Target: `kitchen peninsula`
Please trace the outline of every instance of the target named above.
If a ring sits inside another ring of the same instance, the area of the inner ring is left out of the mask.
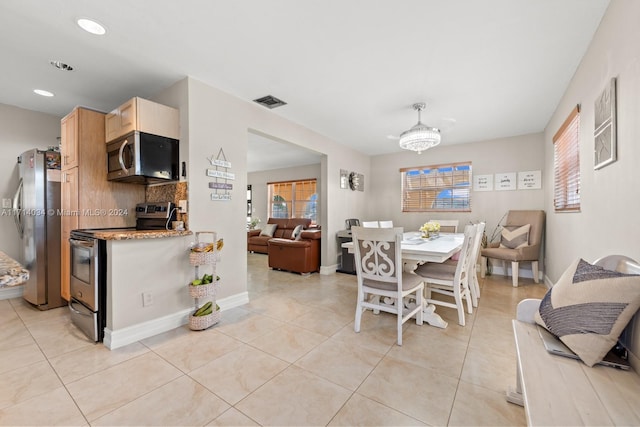
[[[191,300],[185,292],[185,287],[191,280],[192,271],[187,262],[189,251],[194,239],[191,231],[185,230],[119,228],[81,229],[71,231],[71,296],[70,305],[71,321],[91,339],[97,342],[101,341],[111,350],[183,325],[187,322],[189,313],[193,310]]]
[[[189,266],[188,259],[190,246],[194,239],[191,231],[159,230],[108,231],[96,231],[95,236],[105,242],[106,250],[106,319],[104,345],[111,349],[117,348],[180,326],[186,324],[189,314],[193,309],[192,301],[184,287],[192,280],[192,270]]]

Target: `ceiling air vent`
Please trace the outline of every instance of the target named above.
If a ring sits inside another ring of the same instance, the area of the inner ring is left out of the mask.
[[[271,109],[282,106],[287,104],[287,103],[273,96],[269,95],[256,99],[252,100],[261,105],[270,109]]]

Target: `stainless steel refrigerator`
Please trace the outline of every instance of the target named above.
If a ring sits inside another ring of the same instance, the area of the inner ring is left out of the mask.
[[[60,176],[60,152],[33,149],[18,156],[19,183],[13,201],[14,217],[22,242],[23,256],[22,263],[29,271],[29,280],[24,284],[23,298],[40,309],[45,310],[66,305],[60,294],[61,273],[60,269],[61,263],[60,255],[61,249],[60,193],[61,189]]]

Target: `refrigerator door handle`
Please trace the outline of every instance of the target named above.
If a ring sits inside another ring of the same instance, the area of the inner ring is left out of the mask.
[[[14,220],[19,234],[20,238],[23,238],[24,232],[24,227],[22,223],[22,200],[23,180],[24,179],[20,178],[19,184],[13,199],[12,207]]]

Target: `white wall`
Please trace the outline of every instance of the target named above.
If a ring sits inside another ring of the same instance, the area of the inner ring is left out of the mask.
[[[246,169],[247,135],[249,131],[255,131],[326,154],[321,164],[321,178],[320,200],[323,234],[322,260],[325,272],[336,267],[338,250],[334,234],[344,226],[344,218],[362,216],[365,208],[364,193],[353,194],[339,188],[340,169],[356,170],[367,175],[369,171],[369,157],[341,145],[304,127],[289,121],[262,107],[235,97],[191,78],[187,78],[168,89],[154,99],[181,109],[181,144],[187,127],[188,148],[190,228],[195,231],[216,230],[225,241],[222,260],[218,265],[218,273],[224,281],[218,297],[222,298],[245,293],[247,284],[246,267],[246,192],[247,178]],[[212,179],[206,176],[206,169],[210,167],[208,157],[217,155],[221,147],[232,166],[229,171],[235,174],[231,202],[211,201],[208,184]]]
[[[421,154],[406,152],[390,155],[376,156],[372,158],[370,176],[365,178],[370,184],[364,188],[368,198],[368,213],[360,220],[392,219],[395,225],[403,227],[407,230],[416,230],[425,222],[431,218],[446,219],[458,219],[461,226],[471,221],[485,221],[489,238],[503,216],[509,209],[544,209],[544,193],[552,187],[552,181],[543,181],[541,190],[492,191],[471,193],[471,212],[459,213],[453,212],[433,213],[401,213],[401,177],[400,168],[425,166],[466,161],[472,162],[472,175],[481,175],[536,170],[544,170],[544,156],[543,133],[527,135],[466,144],[446,145],[446,133],[440,145]],[[530,264],[526,263],[522,266],[523,274],[530,274]]]
[[[0,104],[0,153],[4,163],[0,169],[0,198],[13,198],[18,184],[18,173],[16,159],[22,152],[34,148],[45,149],[50,146],[58,146],[57,139],[60,135],[60,117],[50,115],[3,104]],[[21,244],[14,221],[7,209],[4,215],[0,215],[0,250],[22,263]]]
[[[545,181],[553,183],[553,157],[552,138],[575,104],[581,104],[580,136],[581,211],[577,213],[555,213],[553,207],[553,194],[549,186],[545,192],[545,205],[547,213],[547,274],[550,281],[555,282],[570,263],[579,256],[589,261],[609,254],[623,254],[640,261],[640,228],[637,224],[640,201],[638,186],[640,175],[638,164],[640,157],[640,58],[640,2],[625,0],[613,0],[610,5],[590,46],[545,131]],[[618,161],[597,171],[593,169],[594,159],[594,102],[613,76],[617,78],[617,91]]]
[[[268,200],[267,183],[292,180],[317,179],[317,188],[322,188],[321,171],[321,164],[315,164],[289,168],[276,169],[272,170],[249,173],[247,184],[252,186],[252,199],[253,217],[260,218],[262,222],[258,225],[258,229],[262,225],[266,223],[269,217],[268,210]],[[318,221],[321,221],[320,212],[318,212]]]

